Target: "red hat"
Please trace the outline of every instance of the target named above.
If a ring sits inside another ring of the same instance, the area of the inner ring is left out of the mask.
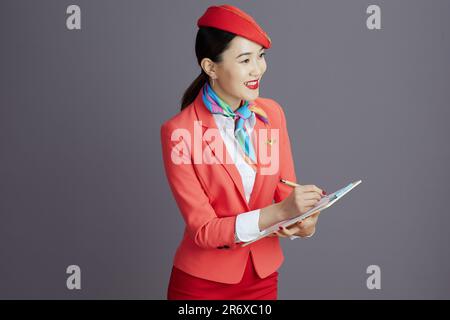
[[[219,6],[210,6],[197,22],[197,27],[211,27],[222,30],[227,31],[246,38],[259,44],[266,48],[270,48],[271,44],[271,39],[252,17],[238,8],[230,5],[223,5]]]

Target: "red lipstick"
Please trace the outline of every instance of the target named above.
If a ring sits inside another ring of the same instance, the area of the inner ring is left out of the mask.
[[[252,90],[256,90],[259,86],[259,80],[251,80],[253,81],[249,81],[244,83],[246,87],[247,87]]]

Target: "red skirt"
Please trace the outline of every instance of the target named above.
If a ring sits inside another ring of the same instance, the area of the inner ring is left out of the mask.
[[[173,266],[167,292],[167,299],[170,300],[277,300],[278,276],[278,272],[276,271],[267,277],[262,279],[256,274],[250,252],[242,280],[236,284],[227,284],[204,279],[193,276]]]

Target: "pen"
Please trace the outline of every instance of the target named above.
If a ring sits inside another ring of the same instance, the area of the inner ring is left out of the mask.
[[[284,179],[280,179],[280,183],[281,182],[292,187],[301,186],[298,184]]]
[[[285,179],[280,179],[280,183],[281,182],[292,187],[295,187],[300,186],[300,185],[294,182],[289,181]],[[322,197],[324,196],[323,194]]]

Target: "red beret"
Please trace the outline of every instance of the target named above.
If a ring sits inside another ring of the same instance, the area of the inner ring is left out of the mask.
[[[229,32],[241,36],[257,43],[266,48],[270,48],[271,44],[271,39],[252,17],[238,8],[230,5],[222,5],[220,6],[210,6],[206,11],[199,19],[197,23],[197,27],[211,27]]]

